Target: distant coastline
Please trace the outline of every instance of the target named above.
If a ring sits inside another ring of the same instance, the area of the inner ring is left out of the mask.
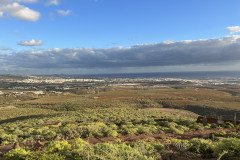
[[[225,78],[229,79],[234,78],[240,78],[240,71],[193,71],[189,72],[162,72],[142,73],[128,73],[102,74],[87,74],[71,75],[63,74],[59,75],[55,75],[53,76],[68,77],[72,77],[91,78],[189,78],[206,79],[210,79],[215,78],[219,79]]]

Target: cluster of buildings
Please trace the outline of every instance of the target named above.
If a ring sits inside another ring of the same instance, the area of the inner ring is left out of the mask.
[[[75,82],[101,82],[105,80],[97,79],[82,79],[74,78],[70,79],[64,78],[46,78],[42,77],[44,78],[30,78],[22,80],[16,81],[19,83],[40,83],[55,84],[69,83],[70,81],[70,83]]]
[[[3,95],[8,96],[13,95],[17,96],[15,95],[24,95],[29,93],[37,95],[45,95],[45,92],[43,91],[14,91],[8,92],[10,91],[6,92],[0,91],[0,96]]]

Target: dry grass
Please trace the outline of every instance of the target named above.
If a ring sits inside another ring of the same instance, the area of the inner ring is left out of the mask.
[[[188,117],[197,118],[199,115],[189,111],[178,109],[164,108],[147,108],[147,110],[153,110],[169,113],[176,114]]]
[[[26,101],[16,102],[18,104],[58,104],[62,103],[75,104],[81,104],[85,103],[91,105],[91,104],[122,103],[136,106],[141,108],[142,101],[146,100],[153,104],[158,104],[160,105],[155,107],[161,107],[162,104],[167,104],[167,107],[175,107],[184,108],[184,106],[197,106],[208,107],[218,109],[232,110],[236,110],[240,111],[240,97],[231,94],[221,90],[211,89],[198,89],[194,88],[180,89],[147,89],[119,88],[115,88],[111,91],[101,92],[97,95],[96,94],[78,95],[73,94],[67,95],[59,95],[61,96],[54,95],[50,95],[34,100],[30,100]],[[155,106],[148,106],[152,108]],[[237,92],[237,90],[234,91]]]

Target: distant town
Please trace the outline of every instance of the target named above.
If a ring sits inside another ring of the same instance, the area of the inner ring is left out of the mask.
[[[104,90],[109,89],[112,87],[123,87],[142,88],[146,87],[159,88],[179,87],[184,88],[184,87],[188,88],[192,86],[201,88],[217,86],[240,86],[240,78],[222,79],[197,79],[175,78],[91,78],[93,79],[87,78],[59,77],[55,76],[33,76],[11,75],[0,75],[0,95],[21,95],[28,94],[43,95],[47,93],[58,94],[66,94],[66,92],[76,92],[81,93],[99,92],[99,90]]]

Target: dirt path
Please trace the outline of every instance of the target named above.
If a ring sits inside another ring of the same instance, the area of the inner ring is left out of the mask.
[[[0,110],[5,110],[17,108],[14,106],[8,106],[6,107],[0,107]]]
[[[136,135],[122,136],[116,137],[118,138],[122,141],[121,142],[129,143],[133,142],[137,140],[142,140],[150,138],[166,140],[164,139],[186,139],[184,140],[195,138],[208,138],[210,133],[217,132],[225,131],[226,132],[232,132],[237,130],[234,128],[230,128],[228,129],[211,129],[207,130],[193,131],[185,132],[185,133],[181,135],[171,134],[170,133],[166,134],[154,134],[150,135],[144,134]],[[111,142],[115,140],[117,138],[109,137],[105,137],[101,138],[86,138],[85,140],[92,144],[100,143],[105,142]]]
[[[9,145],[0,146],[0,160],[4,159],[3,158],[3,154],[4,154],[13,149],[13,144],[9,144]]]

